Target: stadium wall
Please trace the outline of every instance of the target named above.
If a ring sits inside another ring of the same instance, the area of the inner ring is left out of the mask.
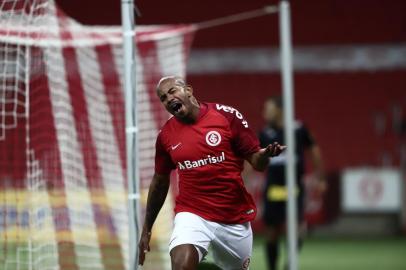
[[[327,170],[336,176],[344,167],[365,166],[399,166],[401,162],[401,150],[406,141],[404,128],[406,105],[406,67],[393,66],[388,69],[351,70],[330,72],[301,70],[295,74],[296,110],[298,118],[303,119],[313,131],[322,148]],[[381,45],[404,45],[406,41],[406,2],[401,0],[385,1],[380,0],[362,1],[313,0],[315,1],[292,1],[292,19],[294,47],[317,45],[323,47],[342,45],[356,46]],[[263,125],[259,108],[266,96],[280,91],[281,85],[279,75],[276,71],[252,72],[246,70],[235,72],[194,73],[189,71],[188,80],[194,86],[197,96],[203,100],[225,103],[235,106],[242,111],[256,131]],[[136,22],[140,24],[186,23],[197,22],[258,8],[268,4],[276,4],[277,0],[233,1],[232,5],[227,1],[177,1],[175,6],[173,2],[152,0],[136,2],[142,16]],[[275,47],[279,44],[277,16],[267,16],[259,18],[196,32],[192,53],[197,49],[211,49]],[[59,0],[60,6],[69,14],[85,24],[120,24],[120,6],[110,1],[99,2],[95,0],[83,1],[76,0],[68,1]],[[399,116],[393,117],[400,107],[401,131],[396,127]],[[361,54],[349,56],[349,62],[366,56]],[[98,12],[92,12],[97,2]],[[406,57],[397,57],[400,61]]]

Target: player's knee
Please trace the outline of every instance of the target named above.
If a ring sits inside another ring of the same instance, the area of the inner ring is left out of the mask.
[[[171,259],[172,269],[175,270],[194,270],[197,268],[198,262],[198,255],[197,251],[193,245],[181,245],[176,247],[171,251],[170,256],[171,254]]]
[[[178,255],[179,256],[171,256],[171,258],[172,270],[194,270],[197,268],[197,264],[193,263],[189,260],[188,261],[187,257]]]

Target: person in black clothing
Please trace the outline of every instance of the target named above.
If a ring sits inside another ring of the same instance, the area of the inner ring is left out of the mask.
[[[269,270],[277,270],[278,248],[281,236],[286,233],[287,190],[285,173],[286,153],[282,153],[281,155],[271,160],[266,171],[266,183],[264,191],[264,205],[263,220],[265,224],[266,248]],[[304,219],[304,188],[303,179],[305,163],[305,152],[309,151],[313,165],[315,175],[318,179],[320,195],[326,188],[326,183],[324,177],[320,150],[314,139],[307,128],[301,122],[296,122],[294,126],[295,132],[296,151],[295,156],[296,164],[297,202],[299,229],[298,247],[300,248],[302,244],[302,240],[306,229],[306,225]],[[261,147],[263,147],[274,142],[284,143],[283,114],[281,97],[277,96],[266,99],[264,105],[264,119],[267,125],[260,131],[259,136]]]

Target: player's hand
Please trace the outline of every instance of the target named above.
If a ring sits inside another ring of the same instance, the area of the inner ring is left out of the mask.
[[[277,142],[272,143],[274,144],[270,144],[265,148],[265,152],[268,157],[273,157],[277,156],[283,151],[287,148],[287,146],[281,145]]]
[[[139,257],[138,259],[139,265],[143,265],[145,260],[145,254],[150,251],[150,247],[149,245],[151,236],[151,232],[147,231],[148,230],[143,230],[141,235],[139,245],[138,244],[139,252]]]

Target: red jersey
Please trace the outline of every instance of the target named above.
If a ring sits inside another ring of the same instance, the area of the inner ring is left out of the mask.
[[[211,221],[230,224],[243,223],[254,219],[257,211],[254,201],[245,188],[241,175],[243,167],[244,158],[260,150],[258,138],[248,126],[241,113],[231,107],[218,104],[202,103],[197,121],[192,124],[185,124],[173,117],[168,120],[159,133],[156,143],[155,170],[157,174],[169,174],[171,170],[176,168],[179,176],[179,193],[176,198],[175,213],[182,212],[191,212]]]

